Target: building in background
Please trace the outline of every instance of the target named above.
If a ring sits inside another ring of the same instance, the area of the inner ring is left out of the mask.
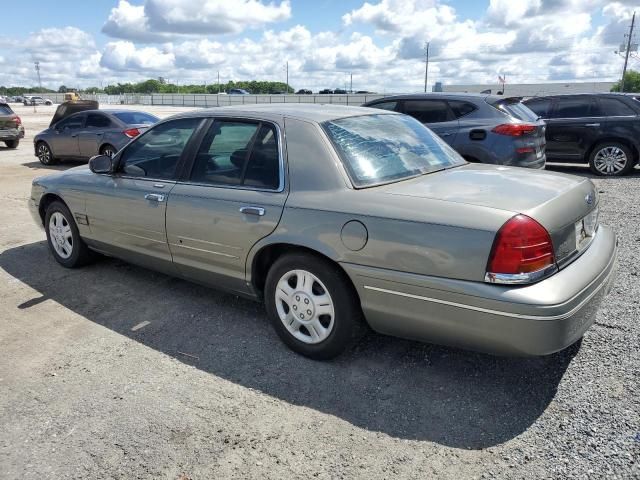
[[[573,83],[551,83],[529,84],[512,84],[506,83],[504,86],[504,94],[510,96],[525,96],[523,97],[563,94],[590,93],[608,93],[616,82],[575,82]],[[442,88],[440,91],[448,92],[489,93],[495,94],[502,90],[502,84],[468,85],[445,85],[437,82],[436,87]]]

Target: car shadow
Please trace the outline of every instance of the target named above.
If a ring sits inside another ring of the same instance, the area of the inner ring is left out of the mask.
[[[60,162],[53,165],[45,165],[38,161],[34,161],[22,163],[23,166],[33,169],[41,169],[61,171],[87,164],[87,162],[82,160],[61,160]]]
[[[289,403],[327,413],[362,428],[402,439],[426,440],[456,448],[481,449],[510,440],[525,431],[545,410],[556,394],[558,385],[575,354],[579,351],[579,344],[551,356],[536,358],[504,358],[398,339],[371,333],[345,354],[330,362],[311,361],[288,350],[279,340],[267,320],[262,305],[111,259],[103,259],[80,270],[67,270],[56,264],[43,241],[9,249],[0,254],[0,267],[12,276],[36,290],[38,294],[24,303],[8,308],[27,309],[47,300],[53,300],[89,320],[199,369],[245,387],[252,388]]]
[[[591,172],[588,165],[578,164],[548,163],[544,166],[546,170],[575,175],[577,175],[593,179],[603,179],[607,178],[609,179],[624,180],[624,179],[640,177],[640,168],[636,166],[629,174],[622,177],[604,177],[596,175]]]

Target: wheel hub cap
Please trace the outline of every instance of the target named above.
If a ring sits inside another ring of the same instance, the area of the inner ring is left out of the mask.
[[[617,147],[606,147],[597,152],[595,159],[595,166],[597,170],[603,174],[608,175],[615,174],[623,170],[627,162],[627,157],[624,151]]]
[[[312,298],[305,293],[300,291],[294,293],[293,298],[293,303],[291,307],[295,316],[296,315],[302,322],[309,322],[313,318],[315,311],[315,306],[313,302]]]

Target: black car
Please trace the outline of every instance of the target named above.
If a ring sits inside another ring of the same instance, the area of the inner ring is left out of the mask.
[[[640,147],[640,102],[630,95],[610,93],[612,94],[581,94],[534,97],[523,102],[547,123],[546,138],[547,142],[546,153],[548,161],[588,163],[593,173],[606,176],[622,176],[630,173],[638,162]]]
[[[336,89],[332,92],[335,94],[347,94],[347,91],[343,89]]]
[[[333,90],[329,89],[324,89],[319,91],[319,94],[333,94],[334,92]]]
[[[301,89],[297,91],[296,94],[301,95],[311,95],[312,93],[312,91],[307,89]]]

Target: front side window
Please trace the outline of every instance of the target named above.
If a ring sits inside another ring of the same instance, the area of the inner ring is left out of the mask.
[[[175,177],[178,165],[184,149],[192,135],[202,121],[200,118],[185,118],[166,122],[152,128],[128,146],[122,154],[119,165],[119,171],[128,176],[145,177],[156,179],[171,179]]]
[[[61,121],[56,124],[56,130],[73,130],[82,128],[84,125],[84,121],[85,115],[75,115]]]
[[[340,156],[355,187],[366,187],[400,180],[450,167],[461,165],[466,163],[457,153],[422,124],[409,116],[389,114],[376,114],[337,119],[323,124],[324,128]]]
[[[371,105],[371,107],[379,109],[387,110],[392,111],[397,111],[397,103],[399,102],[393,101],[388,101],[386,102],[382,102]]]
[[[223,120],[216,120],[207,133],[198,151],[190,179],[194,182],[215,185],[239,185],[269,189],[278,189],[280,180],[280,170],[277,135],[277,131],[272,124],[247,121]]]

